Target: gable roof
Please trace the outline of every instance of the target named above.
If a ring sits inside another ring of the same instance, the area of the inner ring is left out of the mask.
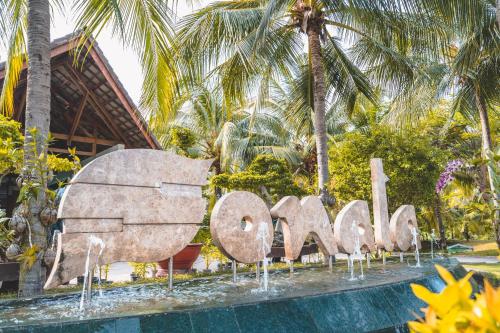
[[[148,128],[145,121],[108,62],[95,40],[90,39],[76,59],[74,51],[77,46],[79,35],[71,34],[55,40],[51,44],[51,131],[56,141],[52,144],[50,149],[54,152],[65,152],[68,145],[76,145],[78,154],[91,156],[115,144],[122,143],[127,148],[144,148],[161,149],[160,145]],[[15,93],[15,102],[13,118],[22,121],[25,104],[26,82],[26,65],[25,63]],[[0,68],[0,84],[2,84],[5,73],[5,63],[1,63]]]

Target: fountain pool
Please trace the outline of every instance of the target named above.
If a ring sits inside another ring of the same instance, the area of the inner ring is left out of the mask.
[[[6,300],[0,302],[0,332],[199,332],[212,331],[235,332],[270,332],[373,331],[386,330],[390,332],[405,330],[405,323],[421,314],[419,309],[424,305],[411,292],[410,283],[422,284],[435,291],[439,291],[445,286],[433,267],[433,263],[438,263],[449,269],[455,276],[462,276],[466,273],[456,260],[444,258],[438,259],[422,258],[420,268],[401,263],[398,258],[389,258],[385,266],[373,261],[363,280],[351,281],[346,262],[338,260],[330,273],[328,266],[319,268],[296,269],[291,277],[288,271],[277,271],[269,272],[268,292],[263,290],[253,274],[240,274],[236,283],[232,282],[231,274],[176,283],[173,290],[169,292],[167,283],[125,287],[105,290],[101,297],[96,290],[91,304],[83,310],[79,309],[80,294],[76,293],[57,296],[48,296],[23,300]]]

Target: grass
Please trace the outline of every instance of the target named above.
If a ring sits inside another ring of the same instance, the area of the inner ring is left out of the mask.
[[[490,264],[482,263],[480,264],[469,264],[463,265],[467,270],[471,270],[479,272],[488,273],[500,278],[500,263],[496,263]]]
[[[474,240],[476,241],[461,242],[459,243],[474,247],[472,252],[461,252],[455,254],[457,255],[480,256],[499,256],[500,252],[495,241],[482,241]]]
[[[488,264],[483,263],[479,264],[467,264],[462,266],[469,271],[474,271],[478,273],[488,280],[494,287],[500,287],[500,263]]]

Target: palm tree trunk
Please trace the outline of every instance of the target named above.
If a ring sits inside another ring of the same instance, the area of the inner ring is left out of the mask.
[[[49,0],[28,0],[28,17],[27,40],[28,62],[25,132],[25,165],[33,178],[44,179],[44,171],[34,167],[37,154],[46,153],[46,144],[50,123],[50,13]],[[47,231],[45,226],[41,223],[39,215],[45,204],[45,188],[41,188],[38,196],[29,202],[30,212],[30,236],[32,245],[37,246],[39,250],[36,261],[32,267],[21,272],[19,291],[20,296],[31,296],[41,294],[45,278],[45,268],[42,263],[43,253],[47,246]],[[32,142],[36,142],[36,151],[32,147]],[[35,138],[31,131],[36,127]]]
[[[324,203],[329,203],[329,195],[326,187],[328,183],[328,154],[325,107],[326,94],[325,75],[322,59],[322,55],[319,26],[311,25],[307,30],[309,49],[309,53],[312,70],[313,82],[313,89],[314,111],[313,123],[315,131],[317,157],[318,179],[318,187],[321,198]]]
[[[487,167],[490,189],[495,210],[493,221],[493,226],[498,247],[500,248],[500,220],[499,216],[500,210],[499,201],[499,197],[495,187],[494,181],[495,173],[493,168],[490,162],[490,156],[492,149],[492,143],[488,115],[486,105],[482,97],[478,88],[476,88],[475,93],[476,104],[477,106],[480,118],[482,137],[482,148],[483,156],[488,162]]]
[[[496,17],[498,26],[500,29],[500,0],[497,0],[496,3]]]
[[[437,219],[440,237],[440,247],[443,249],[447,248],[446,247],[446,233],[445,226],[442,219],[441,210],[441,201],[439,196],[440,195],[436,193],[434,211],[436,219]]]

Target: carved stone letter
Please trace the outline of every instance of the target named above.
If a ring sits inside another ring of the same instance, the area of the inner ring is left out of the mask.
[[[389,235],[389,216],[386,189],[387,176],[384,174],[382,160],[379,158],[374,158],[370,160],[371,172],[373,207],[375,234],[375,241],[379,249],[384,249],[388,251],[393,251],[393,244]]]
[[[396,248],[401,251],[406,251],[410,248],[412,244],[413,238],[412,228],[416,228],[417,232],[419,231],[414,207],[411,205],[404,205],[399,207],[396,211],[392,216],[390,222],[390,235],[391,239],[394,243]],[[417,240],[418,248],[421,248],[420,238],[417,234]]]
[[[83,274],[85,270],[86,255],[91,235],[100,239],[106,247],[99,260],[99,265],[122,261],[148,262],[163,260],[176,254],[188,245],[197,232],[204,216],[207,201],[201,195],[201,186],[205,185],[208,170],[213,160],[195,160],[158,150],[138,149],[128,149],[116,151],[100,157],[89,163],[74,176],[64,193],[59,207],[58,218],[63,219],[63,233],[57,236],[57,251],[54,265],[44,288],[52,288]],[[89,268],[97,264],[97,255],[92,252]]]
[[[326,255],[333,255],[338,252],[328,215],[320,199],[316,196],[308,196],[299,201],[298,197],[292,196],[288,196],[281,199],[271,210],[271,214],[273,218],[279,218],[282,223],[286,259],[295,260],[300,254],[304,241],[310,232],[322,251]]]
[[[340,252],[348,254],[353,254],[355,251],[356,239],[358,237],[360,249],[362,253],[369,252],[375,250],[374,236],[370,219],[370,214],[367,201],[356,200],[351,202],[340,211],[336,218],[334,225],[334,234],[337,245]]]
[[[271,216],[265,202],[259,197],[253,193],[241,191],[237,191],[226,194],[218,200],[213,209],[210,222],[210,229],[214,242],[223,253],[228,257],[242,263],[254,263],[263,260],[266,255],[270,252],[273,238],[273,228]]]

